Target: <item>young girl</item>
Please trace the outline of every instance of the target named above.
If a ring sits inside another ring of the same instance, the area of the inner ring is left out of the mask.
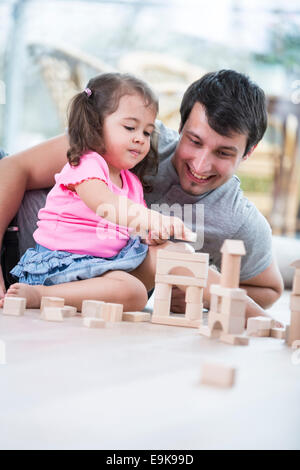
[[[148,246],[134,232],[144,233],[149,245],[154,232],[159,241],[181,232],[183,240],[190,236],[190,230],[185,227],[180,219],[164,216],[147,208],[143,198],[144,176],[157,165],[157,157],[151,146],[151,137],[155,129],[155,121],[158,110],[158,103],[153,93],[145,83],[129,75],[107,73],[90,80],[85,90],[74,97],[70,110],[68,127],[70,147],[67,153],[68,162],[55,178],[56,184],[49,194],[44,208],[40,210],[38,227],[34,234],[37,247],[28,249],[16,267],[10,272],[20,280],[9,288],[7,295],[27,297],[27,308],[39,308],[41,296],[56,296],[65,298],[66,304],[75,306],[80,310],[83,299],[94,299],[123,304],[125,310],[142,310],[147,302],[147,291],[154,286],[156,246]],[[142,180],[130,171],[132,167]]]

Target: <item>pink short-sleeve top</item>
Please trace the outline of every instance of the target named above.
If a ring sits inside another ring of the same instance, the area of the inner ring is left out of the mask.
[[[39,211],[38,227],[33,236],[37,243],[51,250],[59,250],[105,258],[109,258],[118,254],[127,243],[130,236],[129,228],[112,223],[99,216],[89,208],[79,197],[76,192],[67,188],[89,179],[98,179],[106,183],[109,189],[116,194],[127,197],[134,202],[145,205],[142,185],[137,176],[128,170],[121,170],[122,189],[111,182],[109,175],[109,169],[104,158],[96,152],[88,152],[81,157],[79,165],[75,167],[67,163],[60,173],[55,175],[56,184],[48,194],[45,207]]]

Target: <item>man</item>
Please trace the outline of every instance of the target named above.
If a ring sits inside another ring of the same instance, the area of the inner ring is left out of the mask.
[[[194,212],[200,204],[204,204],[204,243],[201,251],[210,253],[210,262],[220,268],[220,249],[224,240],[228,238],[244,240],[247,254],[242,260],[241,277],[241,286],[246,289],[250,298],[264,308],[273,304],[282,293],[283,283],[271,251],[271,231],[269,225],[254,205],[244,198],[239,186],[239,180],[234,174],[240,163],[247,159],[263,136],[266,129],[267,121],[264,92],[245,76],[229,69],[214,73],[209,73],[191,85],[184,95],[180,110],[181,120],[179,135],[159,124],[159,150],[160,162],[158,174],[152,178],[153,191],[145,196],[147,204],[192,204]],[[25,191],[34,189],[49,188],[54,184],[54,176],[66,162],[66,154],[68,147],[68,136],[59,136],[38,146],[0,161],[0,235],[1,239],[9,223],[19,208]],[[27,223],[32,232],[35,227],[29,212],[35,199],[31,195],[28,209],[19,213],[19,224],[22,243],[22,227]],[[184,298],[180,290],[173,289],[172,310],[176,312],[184,311]],[[208,283],[218,283],[219,274],[215,271],[210,271]],[[14,198],[10,196],[14,187]],[[37,205],[42,206],[43,200]],[[3,291],[3,279],[1,285]]]

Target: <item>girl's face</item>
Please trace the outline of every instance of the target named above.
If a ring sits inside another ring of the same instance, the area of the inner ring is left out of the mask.
[[[150,147],[150,138],[155,126],[156,111],[154,106],[146,106],[142,97],[137,94],[132,95],[125,95],[121,97],[116,111],[105,118],[103,126],[103,134],[105,149],[104,157],[111,172],[118,174],[122,169],[126,170],[132,168],[140,162],[148,154]]]

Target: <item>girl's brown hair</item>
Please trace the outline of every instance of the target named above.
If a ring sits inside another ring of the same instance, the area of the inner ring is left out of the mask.
[[[100,153],[105,153],[105,147],[103,137],[103,124],[106,117],[116,111],[118,107],[120,98],[125,95],[139,94],[144,100],[146,106],[153,106],[157,114],[158,111],[158,102],[156,97],[148,85],[141,80],[128,74],[114,73],[104,73],[93,78],[88,82],[86,90],[75,95],[70,104],[68,120],[68,130],[70,147],[67,153],[68,160],[71,166],[75,166],[79,165],[81,156],[87,151],[92,150]],[[144,177],[147,173],[155,174],[158,166],[157,143],[157,138],[154,131],[151,136],[151,141],[150,150],[146,157],[131,170],[140,178],[145,191],[150,191],[151,187],[145,182]]]

